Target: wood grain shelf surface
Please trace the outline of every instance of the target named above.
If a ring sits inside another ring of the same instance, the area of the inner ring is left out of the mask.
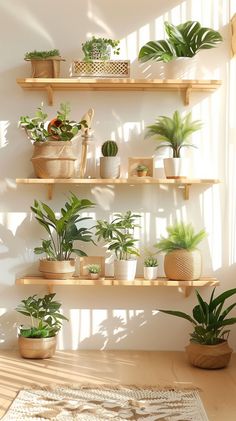
[[[210,184],[208,185],[216,184],[221,181],[217,179],[190,179],[186,178],[176,179],[169,179],[163,178],[163,179],[147,177],[134,177],[132,178],[105,179],[97,178],[99,179],[91,179],[74,178],[66,179],[51,179],[29,178],[17,178],[16,181],[17,184],[70,184],[123,184],[166,184],[183,185],[190,184],[188,185],[197,184]]]
[[[159,91],[182,91],[184,94],[184,101],[185,105],[188,105],[190,101],[190,94],[195,91],[202,92],[206,91],[207,92],[215,91],[221,84],[221,80],[189,80],[167,79],[146,79],[118,78],[106,78],[108,79],[94,78],[18,78],[17,83],[18,85],[27,90],[46,91],[48,96],[48,101],[51,106],[53,103],[53,95],[54,91],[68,90],[91,91],[148,91],[152,92]]]

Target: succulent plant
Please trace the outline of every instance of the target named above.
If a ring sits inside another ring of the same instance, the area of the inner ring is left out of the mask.
[[[153,256],[149,256],[145,258],[144,262],[144,266],[147,267],[156,267],[158,266],[158,262],[156,258]]]
[[[101,150],[104,157],[109,157],[116,156],[118,152],[118,147],[115,141],[111,140],[109,140],[104,143],[103,144]]]

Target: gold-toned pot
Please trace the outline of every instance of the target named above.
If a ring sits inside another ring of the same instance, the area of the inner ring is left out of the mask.
[[[24,358],[33,359],[43,359],[50,358],[55,354],[56,346],[56,336],[47,338],[26,338],[22,336],[18,336],[18,343],[20,355]]]
[[[233,350],[229,346],[227,341],[225,341],[215,345],[204,345],[196,343],[190,342],[190,344],[185,348],[189,362],[193,365],[200,368],[209,369],[214,369],[223,368],[227,366],[230,360]]]

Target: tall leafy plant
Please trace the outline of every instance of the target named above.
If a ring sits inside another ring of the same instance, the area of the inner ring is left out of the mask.
[[[185,319],[191,323],[194,329],[190,336],[190,341],[193,342],[205,345],[215,345],[227,340],[230,332],[226,327],[236,323],[236,317],[227,318],[228,315],[236,305],[236,301],[226,308],[224,308],[225,301],[236,293],[236,288],[226,291],[214,298],[215,288],[213,291],[208,303],[202,298],[198,291],[196,292],[198,303],[192,310],[192,316],[180,311],[170,310],[158,310],[164,313]]]
[[[77,225],[86,220],[91,219],[90,217],[80,217],[80,211],[90,208],[94,205],[89,199],[80,199],[72,193],[65,205],[61,210],[60,215],[57,217],[56,213],[46,204],[35,200],[31,209],[40,225],[42,225],[46,231],[50,239],[42,240],[42,246],[34,249],[35,254],[40,254],[45,253],[48,260],[56,260],[60,261],[65,260],[69,260],[72,253],[81,256],[86,256],[86,253],[80,249],[74,247],[74,241],[87,242],[92,242],[92,233],[88,228],[82,227],[77,227]]]
[[[202,49],[210,49],[215,47],[222,41],[222,37],[219,32],[207,27],[201,27],[200,23],[196,21],[188,21],[184,23],[176,26],[168,22],[164,23],[166,32],[168,37],[166,40],[151,41],[145,44],[140,50],[138,59],[142,62],[145,62],[150,60],[157,61],[169,62],[179,57],[193,57]]]
[[[139,226],[136,223],[136,219],[141,215],[134,214],[130,211],[123,214],[119,213],[115,214],[111,222],[109,222],[102,220],[98,220],[96,226],[96,234],[99,242],[102,238],[108,245],[108,250],[112,251],[115,253],[117,260],[128,260],[132,254],[133,255],[140,256],[139,250],[134,246],[137,241],[134,237],[134,229]]]
[[[193,224],[184,224],[183,222],[179,223],[177,221],[174,225],[167,227],[168,236],[167,238],[161,237],[161,239],[155,246],[158,250],[163,252],[168,253],[175,250],[184,249],[190,251],[195,250],[200,242],[206,237],[206,233],[204,229],[201,230],[196,234],[192,225]]]
[[[31,296],[26,299],[23,299],[16,309],[16,311],[30,318],[30,326],[20,326],[20,336],[28,338],[40,338],[53,337],[58,333],[62,326],[62,320],[68,320],[65,316],[60,313],[60,309],[61,305],[58,301],[54,300],[55,294],[48,294],[41,298],[36,295]]]
[[[198,130],[202,127],[202,123],[198,120],[192,121],[190,113],[183,117],[180,115],[179,111],[175,111],[172,117],[163,116],[159,116],[154,124],[147,126],[147,132],[146,137],[153,136],[158,144],[155,150],[165,147],[171,148],[173,157],[178,158],[180,157],[182,148],[187,147],[195,147],[190,143],[189,138],[191,134]]]

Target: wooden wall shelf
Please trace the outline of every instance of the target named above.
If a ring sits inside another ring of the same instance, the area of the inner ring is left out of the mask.
[[[184,103],[185,105],[189,105],[190,101],[190,94],[193,92],[208,92],[215,91],[221,84],[221,80],[186,80],[164,79],[133,79],[129,78],[115,79],[73,78],[22,78],[17,80],[18,85],[27,90],[40,91],[46,91],[49,105],[53,105],[53,99],[54,91],[76,90],[83,91],[148,91],[152,92],[159,91],[175,91],[183,93]]]
[[[221,182],[217,179],[189,179],[185,178],[181,179],[162,179],[139,177],[135,177],[133,178],[105,179],[81,179],[77,178],[67,179],[51,179],[29,178],[20,178],[16,179],[16,184],[33,184],[46,185],[48,190],[48,197],[49,201],[52,197],[53,191],[53,186],[57,184],[68,184],[107,185],[145,185],[143,184],[159,185],[163,184],[168,185],[173,185],[180,189],[183,189],[184,199],[187,200],[189,199],[189,190],[192,185],[208,185],[210,186]]]
[[[69,279],[63,280],[56,279],[54,280],[47,279],[40,276],[27,276],[20,278],[16,279],[16,285],[29,285],[46,286],[51,294],[55,286],[113,286],[146,287],[177,287],[181,292],[182,290],[187,298],[191,292],[194,287],[215,286],[219,285],[219,281],[215,278],[207,277],[203,277],[198,280],[194,281],[178,281],[170,280],[164,277],[159,277],[155,280],[149,281],[142,278],[137,278],[133,281],[121,280],[117,280],[113,278],[103,278],[96,280],[86,279],[78,277],[74,277]]]

